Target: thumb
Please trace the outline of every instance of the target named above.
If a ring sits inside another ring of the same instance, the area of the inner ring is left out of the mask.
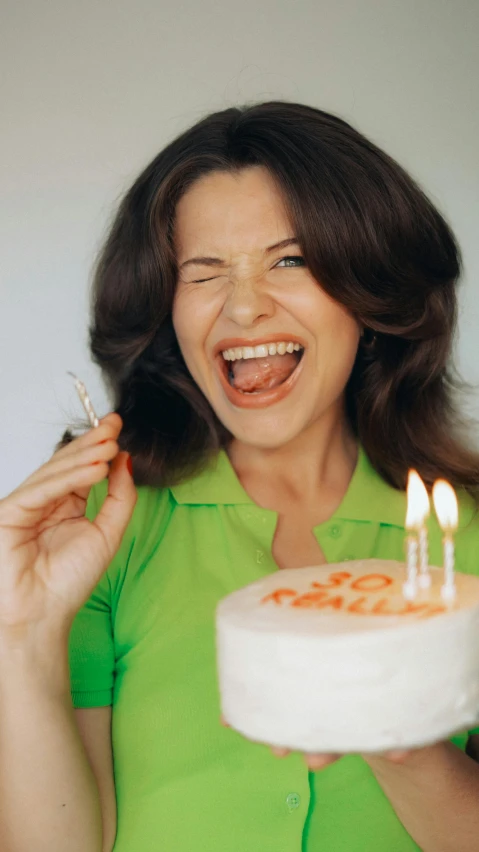
[[[113,558],[119,547],[123,536],[133,513],[137,498],[137,492],[128,466],[131,460],[128,452],[120,452],[111,463],[108,480],[108,494],[99,512],[93,522],[102,534],[107,547],[109,557]]]

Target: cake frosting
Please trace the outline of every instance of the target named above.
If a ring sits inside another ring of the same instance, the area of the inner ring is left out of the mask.
[[[250,740],[307,752],[369,752],[423,746],[479,724],[479,578],[456,572],[457,599],[449,606],[441,599],[442,569],[431,567],[431,586],[411,601],[404,598],[405,565],[396,561],[372,559],[277,571],[227,596],[218,605],[216,613],[218,672],[222,712],[228,724]]]

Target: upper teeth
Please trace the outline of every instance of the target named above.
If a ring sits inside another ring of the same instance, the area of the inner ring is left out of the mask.
[[[294,351],[299,351],[303,348],[300,344],[291,342],[281,342],[277,343],[263,344],[254,347],[237,347],[225,350],[222,353],[224,360],[231,361],[242,359],[263,358],[272,355],[290,353]]]

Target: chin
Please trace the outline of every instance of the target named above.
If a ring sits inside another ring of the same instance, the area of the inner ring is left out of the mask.
[[[281,422],[283,418],[279,418],[272,415],[266,418],[257,416],[251,418],[249,423],[239,423],[237,418],[227,417],[222,417],[221,413],[217,411],[217,415],[231,434],[234,440],[259,449],[268,450],[277,450],[295,441],[310,426],[309,421],[303,423]]]

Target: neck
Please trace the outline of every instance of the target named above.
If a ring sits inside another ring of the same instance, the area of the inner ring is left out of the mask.
[[[230,445],[228,452],[231,462],[240,480],[246,489],[251,482],[264,483],[264,491],[273,492],[277,489],[292,496],[300,496],[303,501],[316,500],[327,488],[345,493],[355,468],[358,451],[357,441],[343,411],[329,412],[285,445],[273,448],[256,447],[234,439]]]

